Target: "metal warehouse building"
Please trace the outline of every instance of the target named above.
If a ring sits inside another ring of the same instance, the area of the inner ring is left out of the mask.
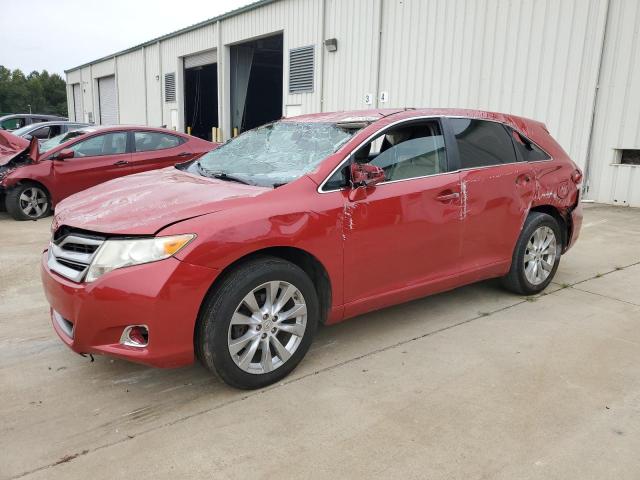
[[[217,135],[220,139],[280,117],[312,112],[383,107],[460,107],[508,112],[541,120],[587,174],[587,198],[606,203],[640,206],[640,0],[264,0],[67,71],[69,118],[105,124],[117,123],[163,125],[207,138]]]

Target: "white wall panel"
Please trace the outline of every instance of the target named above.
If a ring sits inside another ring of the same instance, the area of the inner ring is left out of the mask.
[[[365,104],[365,95],[369,93],[376,95],[376,76],[377,49],[380,7],[380,0],[327,0],[326,13],[326,38],[336,38],[338,42],[338,50],[334,53],[326,52],[324,58],[324,111],[374,108],[375,104],[369,105]]]
[[[590,190],[589,196],[597,201],[640,207],[640,166],[630,166],[614,165],[620,160],[616,149],[640,149],[640,3],[636,0],[611,0],[605,47],[603,57],[593,134],[589,171]]]
[[[160,64],[159,47],[158,43],[144,47],[146,63],[146,76],[147,116],[147,124],[151,126],[160,126],[164,124],[162,115],[163,103],[161,86],[162,80]]]
[[[117,57],[117,79],[119,114],[119,123],[124,124],[137,124],[144,125],[147,121],[146,116],[145,71],[145,60],[143,51],[140,49]]]
[[[606,13],[606,0],[383,0],[380,84],[379,91],[389,91],[389,104],[379,106],[410,107],[456,107],[502,111],[533,118],[545,122],[553,135],[579,164],[584,165],[597,77],[597,71]]]

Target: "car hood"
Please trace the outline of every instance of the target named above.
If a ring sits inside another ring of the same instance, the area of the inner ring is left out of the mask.
[[[180,221],[229,208],[272,190],[271,188],[251,186],[238,183],[207,178],[184,172],[172,167],[151,171],[124,177],[104,183],[71,196],[61,202],[56,208],[53,230],[63,225],[90,231],[109,234],[146,235],[155,234],[166,226]]]
[[[30,142],[7,131],[0,130],[0,166],[7,164],[15,157],[29,149]]]

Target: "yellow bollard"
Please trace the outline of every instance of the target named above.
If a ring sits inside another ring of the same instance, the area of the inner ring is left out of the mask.
[[[211,141],[213,142],[217,142],[217,129],[216,127],[212,127],[211,132]]]
[[[187,134],[190,135],[191,135],[191,126],[188,126],[187,129]]]
[[[238,129],[239,128],[235,127],[233,129],[233,137],[236,137],[238,134]]]

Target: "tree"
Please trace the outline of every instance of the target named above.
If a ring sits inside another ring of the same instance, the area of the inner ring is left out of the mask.
[[[25,76],[21,70],[17,69],[11,71],[0,64],[0,113],[22,113],[29,112],[29,105],[33,113],[67,115],[66,82],[59,74],[49,74],[45,69],[41,72],[34,71]]]

